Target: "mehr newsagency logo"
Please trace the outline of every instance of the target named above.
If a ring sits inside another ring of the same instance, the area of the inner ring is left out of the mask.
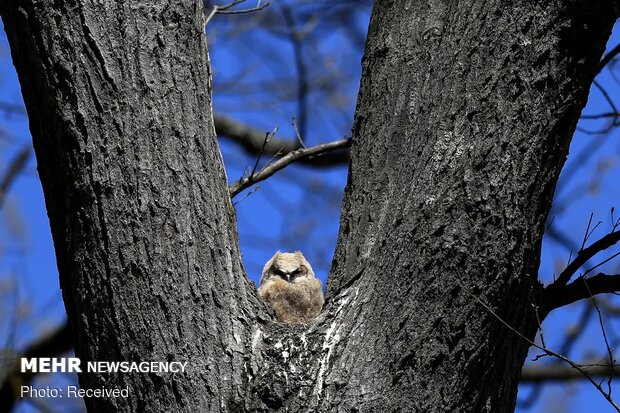
[[[80,359],[75,357],[66,358],[21,358],[21,373],[53,373],[57,372],[68,373],[94,373],[99,374],[122,373],[185,373],[188,362],[172,361],[165,362],[157,361],[144,361],[138,362],[120,361],[90,361],[83,365]],[[62,387],[47,386],[43,388],[38,388],[31,386],[25,385],[20,388],[20,397],[41,398],[87,397],[129,397],[129,388],[110,388],[82,389],[75,385],[69,385]]]

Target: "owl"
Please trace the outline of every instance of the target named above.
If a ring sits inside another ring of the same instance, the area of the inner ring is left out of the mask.
[[[274,310],[277,318],[280,322],[301,324],[310,322],[320,314],[324,301],[321,282],[316,278],[312,268],[301,252],[297,251],[293,253],[283,253],[279,251],[265,264],[258,291],[261,298],[270,304]]]

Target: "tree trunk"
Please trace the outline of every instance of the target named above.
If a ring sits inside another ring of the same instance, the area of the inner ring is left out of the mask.
[[[129,388],[130,398],[86,399],[89,412],[221,411],[240,397],[238,390],[246,380],[242,367],[255,325],[255,314],[265,313],[241,264],[234,213],[214,129],[211,108],[209,66],[202,23],[202,1],[148,2],[24,1],[3,1],[2,15],[22,87],[52,231],[65,304],[74,333],[76,355],[85,361],[189,361],[190,373],[184,376],[167,374],[80,374],[80,384],[85,388]]]
[[[604,46],[618,12],[618,3],[574,1],[550,5],[525,1],[377,1],[371,21],[354,129],[351,165],[325,310],[315,324],[306,327],[276,324],[245,275],[240,259],[235,220],[213,127],[207,53],[201,23],[202,2],[56,2],[4,0],[0,8],[25,99],[56,250],[63,294],[79,357],[86,360],[188,360],[188,374],[81,374],[83,388],[129,388],[130,398],[86,400],[90,412],[249,411],[417,411],[508,412],[514,409],[519,374],[528,348],[536,330],[541,288],[537,278],[542,232],[560,169]]]
[[[537,279],[541,241],[557,178],[567,155],[569,143],[616,15],[609,2],[573,2],[560,4],[497,1],[433,2],[377,1],[369,29],[353,137],[352,158],[342,216],[340,237],[330,279],[331,298],[353,294],[336,332],[347,341],[335,347],[332,358],[337,366],[345,359],[348,367],[327,376],[346,384],[332,400],[338,406],[360,406],[369,411],[419,411],[508,412],[514,410],[518,380],[530,344],[505,326],[490,310],[528,339],[534,340],[541,287]]]

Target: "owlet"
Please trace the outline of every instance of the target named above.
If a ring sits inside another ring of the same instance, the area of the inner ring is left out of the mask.
[[[258,291],[261,298],[272,305],[278,321],[288,323],[308,323],[317,317],[320,313],[324,302],[321,282],[316,278],[312,268],[301,252],[287,253],[282,253],[278,251],[266,264],[263,271]]]

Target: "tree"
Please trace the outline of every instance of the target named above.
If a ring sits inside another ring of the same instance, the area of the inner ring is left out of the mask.
[[[91,4],[76,1],[60,4],[5,0],[0,6],[27,107],[54,240],[65,303],[73,331],[77,355],[84,360],[191,360],[192,371],[184,376],[128,375],[81,375],[82,387],[129,387],[131,399],[88,399],[90,411],[227,411],[275,409],[333,411],[438,411],[512,411],[521,367],[541,321],[553,309],[589,295],[582,278],[568,284],[576,268],[544,290],[537,279],[540,243],[553,192],[577,121],[620,6],[615,2],[544,5],[496,2],[424,5],[401,1],[376,3],[371,21],[352,140],[351,161],[337,249],[333,262],[324,314],[308,328],[278,325],[256,295],[241,266],[234,212],[215,137],[209,90],[209,66],[201,23],[203,3]],[[591,294],[615,290],[616,277],[600,275]],[[600,241],[607,246],[616,241],[614,233]],[[581,262],[588,256],[587,247],[574,261]]]

